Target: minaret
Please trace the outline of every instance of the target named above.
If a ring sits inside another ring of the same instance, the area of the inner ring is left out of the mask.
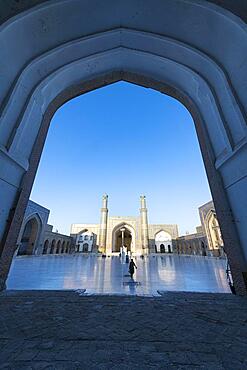
[[[141,238],[142,244],[143,254],[147,254],[148,252],[149,243],[148,232],[148,221],[146,203],[146,197],[144,196],[140,196],[141,207],[140,210],[141,228]]]
[[[106,252],[106,246],[107,230],[108,212],[108,207],[107,209],[108,203],[108,195],[106,194],[104,194],[102,199],[101,218],[100,224],[99,241],[99,252],[103,253],[104,255]]]

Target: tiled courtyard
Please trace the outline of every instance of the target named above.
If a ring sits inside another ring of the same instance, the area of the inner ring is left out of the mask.
[[[41,256],[19,257],[14,259],[7,285],[7,289],[18,289],[27,290],[32,289],[55,290],[67,290],[86,289],[87,294],[123,294],[157,296],[159,290],[170,291],[191,291],[206,292],[229,293],[229,288],[227,283],[225,270],[226,266],[226,260],[208,257],[176,255],[149,256],[143,259],[139,257],[136,259],[137,269],[134,279],[138,282],[138,285],[130,283],[130,278],[128,274],[128,265],[117,256],[108,257],[104,258],[93,255],[49,255],[47,256]]]
[[[64,369],[68,370],[81,369],[136,369],[140,370],[151,369],[171,369],[242,370],[247,369],[247,299],[227,294],[187,293],[165,293],[161,297],[105,296],[100,295],[84,296],[74,292],[54,291],[8,291],[0,294],[0,319],[1,323],[0,340],[0,369],[18,370],[45,369]]]

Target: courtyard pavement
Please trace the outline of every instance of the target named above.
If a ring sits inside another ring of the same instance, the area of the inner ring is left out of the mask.
[[[20,370],[43,369],[63,369],[68,370],[83,369],[136,369],[140,370],[151,369],[175,369],[242,370],[247,369],[247,299],[234,296],[229,294],[191,293],[163,293],[161,297],[107,296],[100,295],[84,296],[72,291],[6,291],[0,294],[0,369]]]
[[[143,259],[137,256],[136,263],[138,268],[134,277],[138,284],[129,283],[128,264],[125,263],[117,256],[102,258],[101,256],[89,255],[77,255],[64,255],[32,256],[18,257],[14,259],[7,283],[7,289],[20,289],[24,290],[33,289],[53,290],[72,289],[86,289],[88,294],[118,294],[141,295],[158,295],[157,291],[161,290],[174,291],[189,291],[226,293],[230,292],[226,278],[225,267],[226,269],[226,260],[222,259],[198,256],[172,255],[151,255]]]

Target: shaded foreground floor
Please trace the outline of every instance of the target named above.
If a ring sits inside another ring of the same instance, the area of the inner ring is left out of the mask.
[[[12,264],[10,274],[7,283],[7,289],[19,289],[24,290],[33,289],[50,290],[71,289],[86,289],[88,294],[114,294],[147,295],[157,295],[157,290],[180,291],[192,291],[225,293],[230,292],[225,273],[226,263],[225,259],[196,256],[174,255],[151,255],[143,259],[138,256],[135,260],[138,268],[134,277],[139,284],[137,285],[129,284],[130,280],[128,269],[128,265],[118,257],[112,257],[102,258],[101,256],[89,255],[58,255],[30,256],[15,258]]]
[[[0,341],[1,348],[0,357],[0,369],[69,369],[152,369],[225,369],[230,370],[247,369],[247,299],[225,294],[189,293],[166,293],[161,297],[80,296],[74,292],[50,291],[31,291],[17,292],[9,291],[0,294],[0,318],[1,322]]]

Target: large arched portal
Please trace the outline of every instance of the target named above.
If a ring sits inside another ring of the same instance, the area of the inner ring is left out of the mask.
[[[126,247],[128,252],[132,250],[132,238],[131,233],[128,229],[124,229],[121,231],[122,229],[119,230],[115,232],[115,241],[112,252],[120,252],[122,246]]]
[[[135,252],[135,231],[134,229],[131,225],[123,223],[119,225],[118,225],[113,229],[112,234],[112,247],[111,249],[113,253],[119,253],[121,249],[120,248],[124,245],[127,249],[127,251],[134,252]]]
[[[4,287],[10,266],[22,220],[37,168],[51,118],[59,106],[73,97],[113,82],[124,80],[155,89],[178,99],[187,107],[193,116],[213,198],[223,236],[225,248],[229,259],[237,292],[246,295],[247,277],[247,209],[246,205],[247,167],[246,87],[244,83],[247,72],[246,58],[247,46],[247,35],[246,26],[242,20],[229,11],[206,1],[194,0],[159,0],[151,1],[123,0],[100,2],[93,0],[89,2],[74,0],[51,0],[26,10],[5,22],[0,28],[1,68],[0,108],[1,114],[0,129],[0,189],[2,195],[0,230],[1,243],[0,250],[0,289]]]
[[[39,225],[37,220],[34,216],[33,218],[29,219],[26,224],[21,238],[20,245],[18,250],[17,255],[32,255],[35,248],[35,243],[37,242],[39,233]]]

